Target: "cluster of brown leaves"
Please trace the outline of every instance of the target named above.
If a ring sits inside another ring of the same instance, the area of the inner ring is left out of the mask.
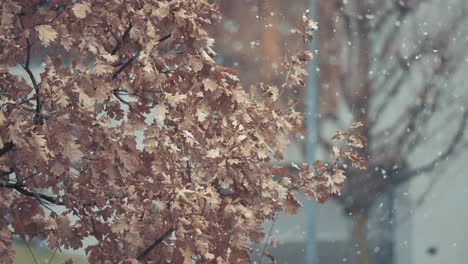
[[[278,106],[279,94],[277,87],[261,85],[248,93],[243,90],[234,71],[217,65],[214,60],[213,41],[208,35],[209,26],[219,18],[217,8],[206,0],[162,1],[139,0],[131,1],[109,0],[55,0],[44,7],[39,0],[16,1],[1,1],[0,41],[0,258],[3,264],[12,261],[11,237],[15,234],[27,240],[34,238],[46,239],[51,249],[85,247],[90,263],[144,262],[201,263],[244,263],[249,261],[249,241],[260,242],[264,236],[261,224],[279,211],[296,212],[300,205],[295,198],[296,192],[303,191],[321,202],[338,191],[345,177],[337,162],[347,158],[362,167],[362,160],[351,151],[338,149],[333,153],[337,164],[314,163],[312,168],[306,165],[301,166],[299,176],[291,174],[286,168],[269,166],[271,159],[281,160],[289,135],[302,129],[301,116],[294,108],[296,101],[284,107]],[[311,53],[300,51],[292,58],[288,82],[294,85],[303,83],[305,72],[300,66],[311,58]],[[31,71],[31,61],[38,56],[43,58],[43,70],[38,77]],[[341,132],[337,137],[344,137],[351,143],[350,147],[363,147],[358,136]],[[9,69],[20,64],[27,80],[10,73]],[[97,243],[83,246],[83,240],[88,237],[96,238]],[[57,205],[65,208],[62,213],[53,212]]]

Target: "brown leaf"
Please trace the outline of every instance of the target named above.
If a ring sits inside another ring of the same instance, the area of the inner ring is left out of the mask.
[[[51,25],[39,25],[41,26],[36,26],[35,28],[38,33],[38,35],[42,45],[47,48],[50,44],[50,42],[52,42],[56,39],[58,34],[57,33],[55,29],[53,29]]]
[[[90,3],[75,3],[77,4],[73,5],[72,10],[74,14],[77,18],[84,19],[91,11],[89,4]]]
[[[293,197],[290,196],[285,202],[284,207],[285,212],[289,215],[293,215],[297,214],[298,210],[302,207],[300,203]]]

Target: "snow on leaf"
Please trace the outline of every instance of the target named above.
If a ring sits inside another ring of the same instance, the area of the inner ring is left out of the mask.
[[[39,25],[41,26],[36,26],[35,28],[39,35],[38,35],[42,45],[47,48],[50,44],[50,42],[52,42],[56,39],[57,35],[57,33],[55,29],[53,29],[51,25]]]
[[[74,14],[77,18],[84,19],[91,11],[89,4],[90,3],[76,3],[72,8],[72,10]]]

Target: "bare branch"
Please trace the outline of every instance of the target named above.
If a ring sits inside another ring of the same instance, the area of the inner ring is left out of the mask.
[[[439,163],[444,161],[457,152],[460,146],[462,146],[461,142],[463,138],[464,133],[468,124],[468,110],[465,110],[461,119],[459,128],[458,128],[457,132],[453,138],[445,151],[432,161],[428,163],[417,168],[413,169],[403,172],[399,175],[391,180],[391,185],[395,186],[403,183],[409,180],[411,177],[432,171]]]
[[[409,15],[417,12],[422,3],[423,3],[429,0],[419,0],[414,2],[416,3],[412,6],[407,5],[404,1],[395,1],[396,8],[392,9],[399,12],[397,16],[397,21],[401,21],[405,19]],[[393,26],[391,32],[387,36],[384,42],[385,43],[380,56],[381,60],[389,56],[387,55],[393,50],[389,47],[392,47],[397,39],[397,37],[399,34],[401,27],[397,26]],[[374,27],[375,31],[380,31],[380,29]]]
[[[265,241],[260,257],[259,264],[263,263],[262,262],[263,257],[265,254],[265,253],[269,238],[270,238],[273,230],[273,228],[276,222],[278,215],[279,214],[274,214],[272,221],[272,223],[270,227],[269,231],[265,239]]]
[[[386,9],[383,16],[377,22],[372,29],[375,32],[380,32],[383,28],[388,22],[392,16],[396,15],[398,17],[397,20],[401,20],[412,14],[416,13],[421,5],[425,2],[429,2],[431,0],[418,0],[414,1],[410,1],[415,4],[411,5],[405,4],[408,2],[400,1],[395,1],[393,5],[397,8],[390,8]]]

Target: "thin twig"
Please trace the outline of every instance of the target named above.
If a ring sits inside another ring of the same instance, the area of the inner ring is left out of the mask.
[[[55,248],[55,249],[51,257],[48,262],[48,264],[51,264],[56,255],[57,249],[59,248]]]
[[[278,213],[275,213],[273,217],[271,226],[270,227],[269,231],[265,239],[265,241],[261,254],[259,261],[259,264],[262,264],[263,255],[265,254],[266,249],[268,242],[269,238],[270,239],[273,229],[274,226],[277,219]]]
[[[39,264],[34,254],[33,253],[31,248],[30,245],[29,240],[28,242],[25,238],[24,240],[26,243],[26,245],[30,253],[33,258],[35,263],[38,264]]]
[[[26,243],[26,245],[33,259],[36,264],[39,264],[34,254],[31,249],[29,241],[28,241],[25,236],[23,239]],[[18,218],[21,225],[24,230],[24,227],[25,229],[24,224],[21,217],[18,216],[17,211],[13,211],[17,218]]]

